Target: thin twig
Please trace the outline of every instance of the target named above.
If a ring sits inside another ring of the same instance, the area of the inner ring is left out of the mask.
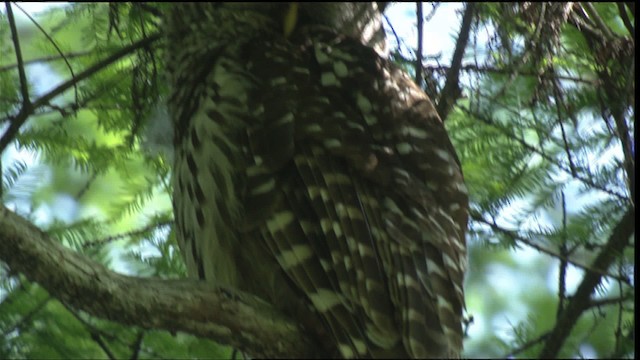
[[[600,84],[597,80],[590,80],[571,76],[555,74],[541,74],[530,72],[518,72],[517,76],[530,76],[540,78],[556,79],[576,82],[583,83],[591,86]],[[475,64],[467,64],[460,67],[460,71],[470,71],[492,73],[512,75],[513,71],[509,69],[503,69],[484,66],[479,66]],[[426,65],[424,69],[434,72],[446,73],[451,68],[448,66],[442,66]]]
[[[513,358],[520,353],[540,343],[545,340],[549,336],[550,332],[546,332],[538,337],[529,341],[528,341],[517,348],[512,350],[509,354],[506,355],[498,358],[502,359],[511,359]]]
[[[114,241],[138,235],[143,234],[155,229],[166,226],[171,225],[174,221],[163,221],[158,223],[152,224],[143,228],[134,230],[127,232],[110,236],[100,239],[84,242],[82,246],[84,249],[88,248],[103,245]]]
[[[422,88],[423,80],[423,64],[422,60],[423,52],[423,32],[424,34],[423,24],[424,20],[423,15],[423,5],[421,1],[417,1],[416,4],[417,30],[418,31],[417,38],[417,48],[415,70],[415,81],[418,86]]]
[[[389,19],[387,15],[383,14],[385,21],[391,30],[393,34],[397,44],[397,49],[398,53],[402,53],[402,51],[403,47],[411,56],[411,54],[415,55],[415,51],[405,42],[403,38],[400,38],[396,31],[395,32],[395,28]]]
[[[102,338],[101,334],[105,333],[105,332],[97,328],[81,317],[79,313],[73,308],[67,304],[61,301],[61,304],[84,326],[86,331],[89,333],[90,337],[103,351],[109,359],[113,360],[117,359],[108,345]],[[108,334],[112,338],[116,338],[118,337]]]
[[[445,84],[442,90],[436,107],[441,119],[445,121],[449,113],[460,95],[459,78],[460,70],[464,53],[468,43],[471,26],[472,21],[475,15],[476,4],[470,1],[466,6],[463,16],[459,34],[449,70],[447,72]]]
[[[623,340],[622,336],[623,330],[623,318],[624,302],[625,300],[621,298],[630,295],[631,298],[635,299],[635,293],[623,293],[623,284],[618,281],[617,284],[619,293],[624,294],[622,297],[617,297],[621,300],[615,304],[619,305],[618,306],[615,335],[615,351],[619,352],[621,348],[621,344]],[[622,258],[617,262],[621,273],[622,272],[623,260]],[[608,299],[601,299],[604,300],[610,300]]]
[[[628,16],[624,3],[616,2],[618,8],[619,14],[626,28],[629,32],[629,33],[635,41],[635,28]]]
[[[93,51],[82,51],[76,52],[68,53],[60,55],[55,55],[45,56],[28,60],[23,61],[23,65],[25,66],[37,63],[46,62],[50,62],[73,58],[91,55]],[[11,70],[15,68],[19,68],[19,63],[14,63],[16,64],[11,64],[3,66],[0,66],[0,72]]]
[[[13,13],[10,2],[5,2],[7,17],[11,31],[11,33],[18,69],[22,99],[22,108],[28,109],[30,111],[32,106],[29,95],[28,84],[23,59],[22,57],[20,43]],[[0,146],[0,153],[4,151],[4,146]]]
[[[62,58],[67,66],[69,70],[72,79],[75,77],[73,69],[67,58],[64,55],[64,54],[57,44],[53,39],[38,23],[32,16],[16,3],[15,2],[15,6],[19,8],[23,13],[41,32],[49,41],[53,45],[55,49]],[[74,98],[76,103],[78,103],[78,90],[76,84],[74,84]]]
[[[435,3],[431,3],[431,8],[430,12],[426,15],[424,17],[424,21],[428,22],[432,20],[432,19],[435,15],[437,10],[441,4],[442,3],[436,2]]]
[[[141,329],[136,336],[136,338],[132,344],[131,345],[132,353],[130,359],[132,360],[136,360],[139,358],[140,350],[141,352],[141,347],[145,333],[145,331]]]
[[[118,358],[113,354],[113,353],[107,344],[98,333],[94,332],[90,332],[90,336],[92,340],[98,344],[98,345],[103,351],[106,354],[109,359],[114,360]]]
[[[630,286],[632,285],[629,279],[624,278],[620,276],[608,273],[607,271],[581,264],[567,257],[557,253],[531,241],[521,236],[515,231],[500,227],[495,221],[491,221],[484,219],[481,215],[472,212],[471,217],[474,221],[490,226],[492,230],[508,236],[512,239],[550,256],[566,262],[584,270],[588,272],[598,273],[600,275],[615,279],[624,283]]]
[[[567,138],[563,120],[562,112],[560,108],[564,103],[561,92],[558,85],[557,81],[552,80],[552,84],[555,100],[556,98],[556,109],[557,121],[560,127],[563,144],[563,147],[565,151],[569,165],[569,169],[571,170],[571,174],[574,178],[577,173],[576,167],[574,163],[573,158],[569,144]],[[566,112],[568,113],[568,110],[566,106],[564,106]]]
[[[75,197],[76,200],[80,200],[88,190],[93,183],[97,179],[98,173],[94,171],[92,171],[90,176],[87,180],[84,186],[81,187],[76,194]]]
[[[587,13],[584,7],[577,3],[575,3],[573,7],[571,14],[568,19],[570,23],[574,24],[579,31],[583,32],[583,34],[597,37],[601,37],[602,34],[594,27],[595,25]]]
[[[29,321],[39,312],[45,307],[52,298],[49,296],[41,301],[29,311],[25,314],[15,323],[11,326],[6,328],[2,333],[2,336],[5,337],[12,332],[17,330],[21,332],[24,330],[23,325]]]
[[[629,293],[622,296],[615,297],[611,298],[607,298],[591,300],[589,304],[589,307],[597,307],[620,304],[626,301],[632,301],[634,298],[633,294]]]
[[[601,33],[605,36],[606,40],[610,41],[615,39],[615,35],[611,31],[604,21],[600,16],[595,8],[592,3],[585,2],[580,5],[585,7],[588,12],[590,16],[594,21],[594,23],[599,29]]]
[[[393,34],[396,41],[397,47],[397,51],[401,53],[401,46],[404,44],[406,48],[407,47],[403,40],[401,40],[401,39],[395,30],[395,28],[389,19],[387,15],[383,15],[384,18],[392,33]]]
[[[482,116],[476,112],[472,112],[469,108],[461,107],[457,108],[488,125],[492,126],[513,140],[517,142],[526,149],[539,155],[544,159],[548,161],[559,169],[573,176],[571,170],[554,159],[546,153],[536,147],[529,144],[523,139],[511,133],[499,126],[489,119]],[[622,201],[629,202],[629,198],[617,192],[594,183],[593,181],[579,174],[575,174],[574,178],[591,187],[613,196]]]
[[[559,318],[564,308],[566,297],[566,275],[568,263],[564,258],[560,260],[558,280],[559,284],[558,289],[558,295],[559,301],[557,310],[556,315],[556,319]],[[560,255],[565,258],[568,258],[567,243],[567,223],[566,200],[564,191],[561,191],[562,213],[562,242],[560,245]]]

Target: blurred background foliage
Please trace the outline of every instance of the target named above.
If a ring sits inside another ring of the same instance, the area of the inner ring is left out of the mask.
[[[475,5],[469,40],[460,68],[459,96],[445,122],[461,160],[471,196],[472,215],[469,237],[469,268],[466,284],[468,321],[464,355],[468,357],[537,357],[579,286],[590,273],[590,264],[606,248],[612,232],[629,209],[634,209],[635,50],[634,45],[635,5],[619,3],[494,3]],[[2,203],[30,220],[54,238],[121,273],[141,276],[184,277],[185,271],[171,231],[170,156],[154,138],[171,137],[156,109],[163,96],[161,40],[140,43],[161,30],[158,14],[162,5],[151,3],[82,3],[48,9],[31,22],[14,4],[30,99],[35,100],[129,45],[131,52],[95,70],[62,94],[34,109],[19,133],[2,150]],[[232,350],[185,334],[126,327],[81,313],[50,297],[42,288],[4,266],[0,270],[0,358],[231,358]],[[634,242],[630,234],[595,289],[557,356],[562,357],[635,357],[634,288]],[[419,72],[426,90],[439,102],[446,79],[451,73],[450,56],[418,54],[417,47],[388,28],[393,59],[415,77]],[[5,130],[23,108],[23,94],[6,10],[0,16],[0,127]],[[458,23],[469,6],[424,4],[425,22],[437,20],[447,6],[456,6],[445,21]],[[402,13],[415,21],[416,4],[391,4],[386,12]],[[426,43],[435,37],[455,48],[459,34],[425,33]],[[398,19],[390,19],[388,26],[398,26]]]

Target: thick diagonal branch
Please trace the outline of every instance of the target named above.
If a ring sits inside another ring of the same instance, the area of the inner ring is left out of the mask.
[[[577,290],[558,320],[551,332],[538,358],[545,359],[556,358],[561,348],[578,319],[585,310],[589,309],[592,301],[591,296],[603,277],[601,273],[607,270],[612,263],[618,258],[628,244],[635,230],[635,211],[632,206],[622,218],[613,230],[606,244],[594,261],[591,267],[600,271],[597,272],[587,272]]]
[[[443,121],[445,121],[449,113],[460,96],[459,77],[462,64],[462,60],[469,38],[471,27],[475,14],[477,4],[470,2],[466,6],[463,17],[458,38],[450,66],[447,72],[446,80],[438,101],[437,102],[437,111]]]
[[[279,313],[270,305],[250,295],[219,287],[213,287],[201,282],[185,280],[165,280],[154,278],[142,278],[120,275],[91,260],[60,245],[25,219],[2,207],[0,211],[0,258],[14,271],[23,273],[30,280],[38,283],[52,295],[64,302],[93,315],[126,324],[172,331],[182,331],[201,337],[209,338],[242,350],[256,357],[310,357],[319,350],[295,322]]]

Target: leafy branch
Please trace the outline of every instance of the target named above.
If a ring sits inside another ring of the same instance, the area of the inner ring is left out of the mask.
[[[589,272],[599,273],[599,275],[611,278],[620,281],[625,284],[632,285],[629,279],[607,272],[606,269],[602,270],[592,266],[582,264],[573,260],[567,256],[542,246],[527,238],[518,234],[516,231],[503,228],[496,223],[497,222],[487,220],[478,213],[471,211],[471,219],[479,223],[487,225],[495,232],[506,236],[515,241],[526,245],[540,252],[557,259],[568,263]]]
[[[508,138],[515,141],[527,150],[539,155],[542,158],[564,172],[570,175],[575,179],[578,180],[591,188],[599,190],[612,196],[624,202],[628,202],[628,197],[616,191],[596,183],[589,177],[576,172],[572,172],[570,168],[558,161],[541,149],[528,143],[523,137],[515,135],[512,131],[506,129],[495,121],[467,107],[460,106],[458,109],[487,125],[492,127],[499,131]]]
[[[10,124],[8,128],[0,139],[0,154],[14,138],[21,127],[37,108],[47,105],[53,99],[78,83],[86,79],[139,49],[147,47],[162,37],[160,33],[155,33],[146,38],[142,39],[115,52],[106,58],[96,63],[80,73],[56,87],[46,94],[33,101],[29,101],[27,88],[26,75],[24,75],[24,84],[21,77],[21,85],[23,96],[23,103],[18,114],[10,117]],[[24,74],[24,66],[21,55],[18,57],[19,51],[16,52],[19,73]],[[19,48],[19,43],[16,32],[16,38],[13,45]]]
[[[79,51],[75,52],[66,53],[59,55],[53,55],[40,57],[28,60],[23,60],[22,66],[45,62],[50,62],[81,57],[93,55],[93,51]],[[14,69],[20,68],[21,65],[17,63],[1,66],[0,67],[0,72],[8,71]]]
[[[591,295],[602,279],[602,273],[606,271],[609,267],[620,255],[628,244],[632,235],[635,231],[635,209],[631,207],[614,228],[606,244],[602,249],[590,267],[594,271],[588,271],[575,293],[569,300],[567,306],[561,314],[545,343],[543,350],[539,353],[539,358],[543,359],[550,358],[556,358],[561,347],[564,343],[569,335],[572,329],[583,312],[592,306]]]

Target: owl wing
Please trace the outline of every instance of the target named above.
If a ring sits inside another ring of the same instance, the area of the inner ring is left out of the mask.
[[[268,42],[252,47],[248,55],[250,72],[256,76],[257,89],[250,111],[262,121],[248,130],[246,152],[249,162],[244,205],[249,239],[262,239],[296,289],[306,297],[336,343],[342,357],[385,356],[437,357],[455,355],[462,343],[461,317],[464,304],[462,282],[466,259],[464,236],[466,225],[467,198],[459,163],[440,120],[428,97],[403,73],[358,42],[329,32],[314,31],[312,35],[289,43]]]

